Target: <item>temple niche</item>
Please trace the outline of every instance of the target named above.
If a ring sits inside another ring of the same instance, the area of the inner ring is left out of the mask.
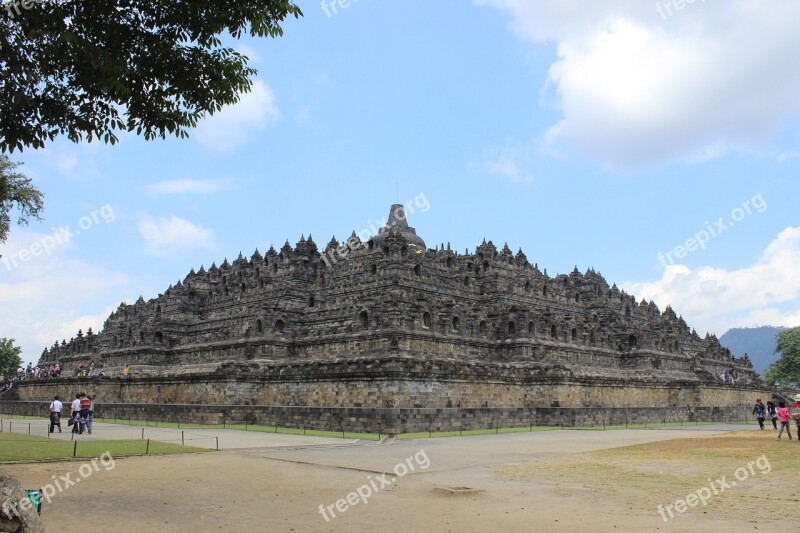
[[[235,260],[192,271],[157,297],[119,306],[106,320],[101,332],[87,331],[44,350],[39,364],[59,362],[66,373],[80,362],[92,361],[108,375],[117,375],[122,367],[130,366],[137,376],[183,375],[222,372],[245,362],[252,371],[300,362],[400,360],[399,365],[441,365],[465,373],[488,367],[521,369],[525,375],[618,379],[630,378],[651,383],[721,383],[720,375],[736,376],[737,384],[757,383],[757,376],[746,358],[737,359],[711,335],[699,336],[669,305],[662,310],[654,301],[638,300],[607,281],[594,268],[551,277],[522,252],[484,240],[472,252],[458,253],[445,243],[430,248],[409,224],[403,204],[392,205],[386,226],[364,242],[354,232],[341,243],[334,237],[321,249],[311,236],[303,237],[292,247],[288,241],[278,250],[255,251],[249,259],[240,254]]]

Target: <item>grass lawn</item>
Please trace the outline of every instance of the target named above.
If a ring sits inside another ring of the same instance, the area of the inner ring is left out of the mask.
[[[213,429],[218,430],[223,429],[252,431],[296,435],[304,435],[337,438],[375,440],[380,440],[377,433],[363,433],[319,430],[295,428],[289,428],[240,423],[228,424],[194,424],[167,422],[161,422],[108,418],[94,418],[95,422],[100,422],[149,427],[184,429]]]
[[[176,444],[152,441],[142,440],[109,440],[87,441],[64,441],[35,436],[10,433],[0,433],[0,461],[17,461],[79,457],[97,457],[107,452],[116,457],[147,454],[156,455],[182,453],[192,453],[210,451],[206,449]]]
[[[561,427],[541,426],[521,426],[523,427],[499,428],[483,429],[456,431],[417,432],[413,433],[405,433],[397,436],[397,440],[407,440],[423,438],[430,438],[477,435],[500,434],[536,431],[547,431],[559,429]]]

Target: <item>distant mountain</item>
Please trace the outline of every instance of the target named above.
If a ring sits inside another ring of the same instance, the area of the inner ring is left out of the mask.
[[[763,327],[733,328],[728,331],[719,338],[720,343],[729,349],[736,357],[740,357],[747,353],[756,371],[762,373],[766,370],[767,366],[779,358],[779,354],[774,353],[777,343],[777,335],[787,328],[782,327],[762,326]]]

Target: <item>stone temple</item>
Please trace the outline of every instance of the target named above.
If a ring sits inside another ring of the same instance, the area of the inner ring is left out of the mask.
[[[700,337],[673,309],[640,300],[611,285],[594,269],[551,277],[529,262],[524,253],[484,241],[471,253],[459,254],[444,246],[431,249],[408,223],[404,205],[392,205],[386,226],[364,243],[354,234],[342,245],[334,239],[321,250],[311,237],[267,252],[193,271],[156,298],[118,306],[98,333],[88,332],[44,350],[39,364],[59,362],[68,374],[80,362],[102,367],[102,376],[72,379],[71,387],[92,388],[110,413],[134,409],[160,418],[209,422],[236,419],[301,427],[347,426],[353,429],[393,428],[403,430],[553,422],[596,423],[638,419],[679,420],[715,415],[734,418],[753,401],[750,393],[770,396],[747,358],[736,358],[711,335]],[[12,400],[43,401],[58,388],[57,382],[19,386]],[[726,370],[737,382],[722,382]],[[127,380],[120,377],[125,366],[131,370]]]

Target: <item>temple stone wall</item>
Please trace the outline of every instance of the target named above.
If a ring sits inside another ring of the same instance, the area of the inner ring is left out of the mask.
[[[374,379],[279,381],[261,377],[230,377],[209,375],[177,379],[153,378],[129,379],[72,379],[27,383],[15,387],[0,400],[0,412],[12,414],[41,415],[54,394],[69,399],[78,391],[85,391],[95,399],[97,416],[195,423],[249,422],[283,426],[328,429],[344,425],[347,430],[377,432],[379,425],[384,433],[390,427],[402,432],[426,431],[430,428],[450,430],[516,425],[591,425],[628,423],[688,422],[700,419],[743,421],[756,397],[771,398],[771,393],[764,389],[718,386],[641,384],[633,385],[627,381],[584,381],[558,384],[442,380]],[[152,399],[142,404],[142,398]]]

